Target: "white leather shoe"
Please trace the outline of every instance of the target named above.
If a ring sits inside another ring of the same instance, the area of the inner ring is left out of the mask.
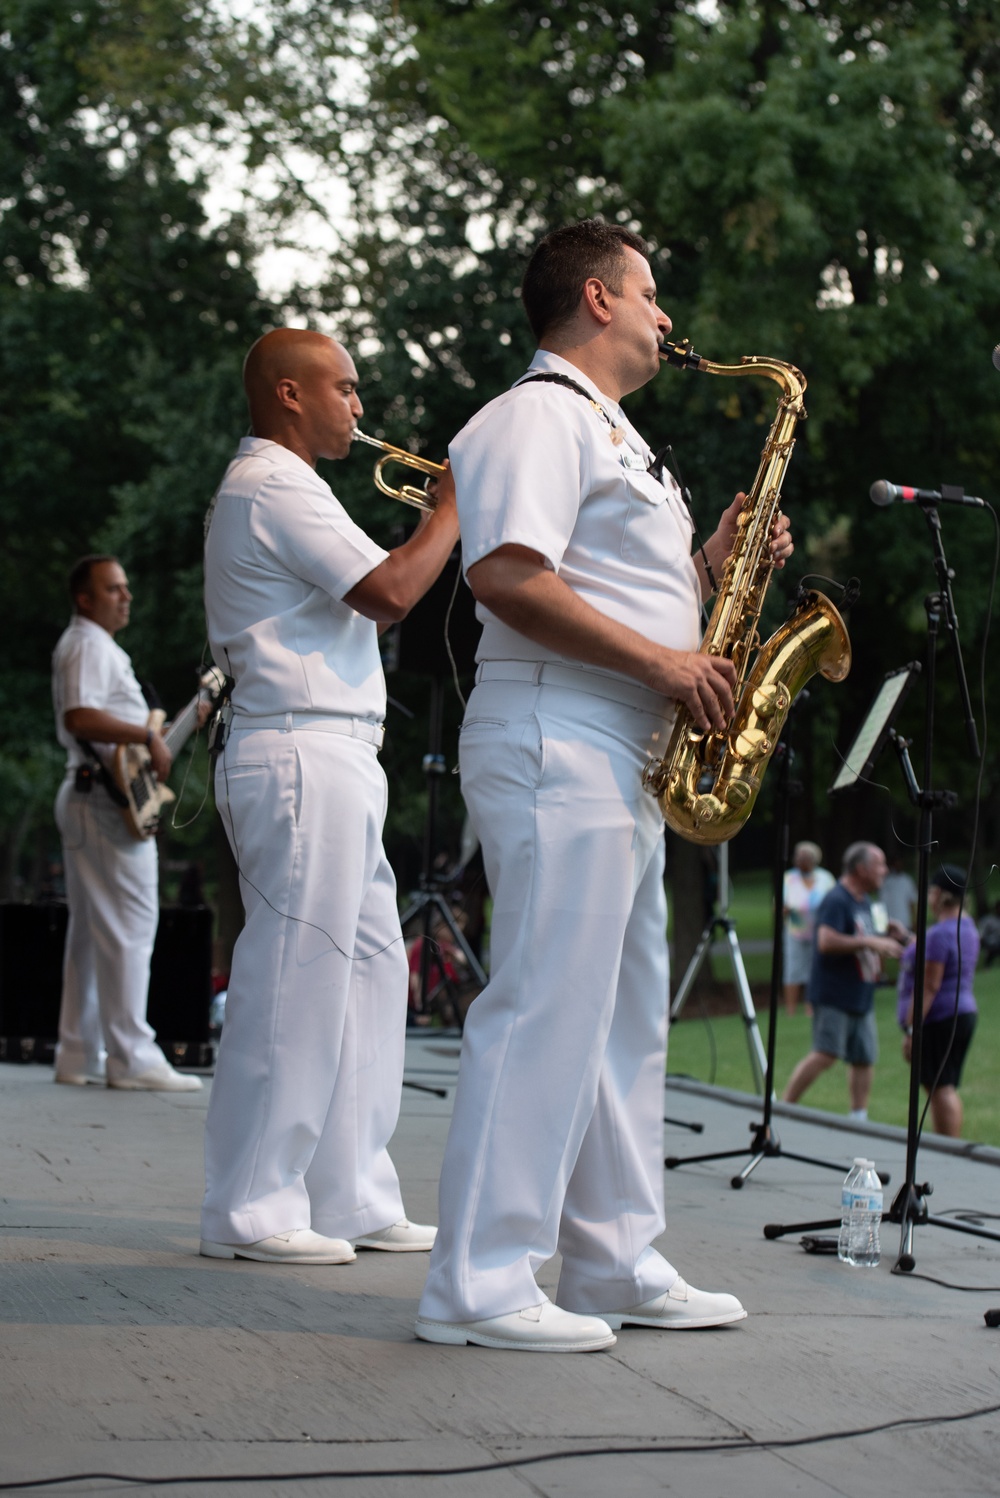
[[[199,1252],[202,1256],[228,1260],[239,1258],[262,1262],[297,1264],[337,1264],[354,1262],[356,1256],[350,1243],[342,1239],[326,1238],[308,1229],[296,1229],[248,1244],[225,1244],[201,1239]]]
[[[84,1086],[90,1085],[103,1087],[107,1087],[107,1078],[104,1072],[86,1070],[82,1071],[70,1071],[57,1069],[54,1074],[54,1079],[56,1083],[67,1085]]]
[[[397,1252],[429,1252],[433,1245],[437,1234],[437,1227],[413,1223],[404,1218],[390,1226],[355,1239],[355,1247]]]
[[[616,1331],[627,1325],[679,1330],[715,1327],[743,1320],[748,1314],[736,1297],[729,1294],[703,1292],[687,1285],[679,1276],[671,1289],[660,1296],[632,1308],[610,1312],[600,1311],[600,1318]]]
[[[166,1062],[137,1075],[108,1076],[108,1086],[115,1089],[181,1092],[192,1092],[202,1090],[203,1084],[199,1077],[180,1073]]]
[[[416,1337],[425,1341],[456,1346],[471,1344],[488,1348],[567,1353],[601,1350],[615,1345],[616,1337],[603,1319],[566,1312],[547,1300],[539,1305],[489,1319],[460,1323],[448,1323],[419,1316],[415,1324]]]

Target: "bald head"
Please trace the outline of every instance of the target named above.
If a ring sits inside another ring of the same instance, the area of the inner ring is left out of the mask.
[[[349,451],[352,431],[363,411],[356,392],[358,379],[354,363],[343,346],[325,335],[311,330],[278,328],[262,336],[249,350],[244,365],[243,376],[254,434],[288,447],[313,466],[318,458],[341,458]]]

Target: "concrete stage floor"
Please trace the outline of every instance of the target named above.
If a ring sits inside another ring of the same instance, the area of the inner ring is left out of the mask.
[[[1,1065],[0,1491],[25,1491],[29,1482],[88,1473],[112,1474],[43,1491],[117,1494],[160,1481],[168,1494],[417,1498],[604,1498],[667,1493],[704,1498],[768,1495],[980,1495],[1000,1491],[1000,1331],[985,1327],[984,1311],[1000,1305],[1000,1243],[925,1225],[916,1228],[914,1275],[893,1274],[900,1228],[884,1224],[882,1265],[866,1272],[802,1250],[798,1235],[765,1241],[764,1223],[810,1221],[838,1215],[841,1172],[782,1158],[765,1160],[740,1193],[729,1185],[743,1158],[668,1171],[666,1253],[694,1285],[737,1292],[751,1314],[739,1327],[680,1335],[626,1329],[610,1352],[562,1357],[434,1347],[416,1342],[411,1328],[427,1262],[422,1255],[361,1254],[351,1266],[308,1268],[204,1260],[197,1256],[203,1118],[209,1093],[172,1096],[57,1087],[47,1067]],[[457,1042],[420,1037],[409,1042],[409,1079],[448,1088],[446,1099],[406,1089],[394,1151],[411,1217],[435,1221],[436,1186],[457,1064]],[[664,1096],[668,1116],[705,1125],[701,1136],[667,1123],[666,1150],[674,1155],[747,1146],[759,1101],[672,1082]],[[904,1176],[905,1140],[898,1130],[857,1131],[803,1108],[775,1112],[783,1148],[847,1165],[854,1153],[871,1154],[897,1185]],[[1000,1214],[1000,1152],[934,1148],[919,1151],[917,1178],[934,1184],[933,1211]],[[552,1294],[558,1275],[549,1265],[541,1283]]]

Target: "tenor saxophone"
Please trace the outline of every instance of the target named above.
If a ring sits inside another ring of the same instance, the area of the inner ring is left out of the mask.
[[[824,594],[810,589],[802,592],[790,618],[761,646],[758,628],[766,590],[774,567],[770,555],[771,532],[779,510],[783,478],[793,450],[796,423],[805,418],[805,376],[789,363],[747,355],[737,365],[717,364],[701,358],[687,344],[664,344],[660,354],[667,362],[719,376],[765,376],[782,387],[777,412],[763,449],[759,469],[738,517],[737,536],[723,572],[711,617],[699,651],[732,660],[736,670],[734,718],[723,732],[700,731],[688,709],[680,707],[664,757],[647,763],[642,784],[657,797],[667,825],[683,839],[710,846],[730,840],[748,819],[795,696],[816,672],[831,681],[843,681],[850,669],[851,649],[846,627],[837,609]]]

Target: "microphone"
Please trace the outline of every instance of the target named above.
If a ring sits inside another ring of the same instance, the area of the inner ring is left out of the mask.
[[[992,360],[994,367],[1000,370],[1000,343],[993,349]]]
[[[944,485],[940,492],[893,484],[883,480],[874,482],[870,489],[870,498],[875,505],[882,507],[895,503],[913,503],[923,506],[933,506],[943,502],[975,507],[985,507],[985,501],[980,498],[966,495],[960,487]]]

